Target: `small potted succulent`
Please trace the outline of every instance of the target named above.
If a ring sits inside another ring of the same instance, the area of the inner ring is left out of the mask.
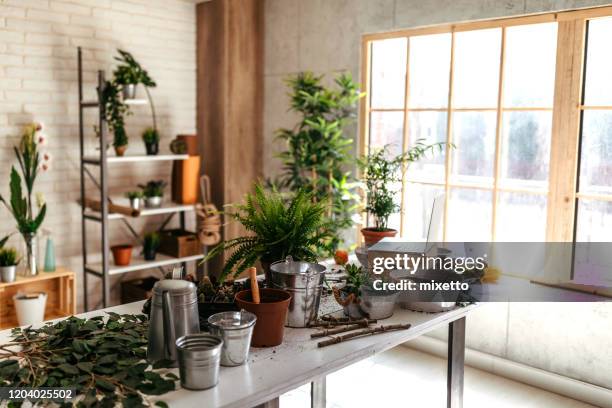
[[[364,316],[359,306],[361,299],[361,294],[362,286],[367,282],[367,276],[363,268],[354,264],[348,264],[345,266],[346,278],[346,283],[341,287],[334,287],[332,288],[335,299],[344,309],[344,314],[351,318],[360,318]]]
[[[152,261],[156,259],[157,250],[160,244],[160,238],[159,233],[155,232],[150,232],[152,233],[147,233],[144,237],[143,251],[144,259],[148,261]]]
[[[125,193],[125,197],[129,199],[130,203],[130,207],[134,210],[139,210],[141,207],[142,201],[144,196],[142,191],[132,191]]]
[[[0,247],[0,282],[12,282],[15,280],[16,272],[16,268],[19,262],[17,251],[13,248],[6,248]]]
[[[167,184],[164,180],[151,180],[145,185],[139,184],[139,186],[142,190],[144,196],[145,202],[145,206],[148,208],[158,208],[161,206],[165,188]]]
[[[159,133],[155,128],[149,127],[143,132],[142,137],[143,141],[145,145],[147,155],[157,155],[159,151],[159,142],[160,138]]]
[[[372,217],[374,225],[361,230],[367,247],[376,243],[385,237],[393,237],[397,234],[397,230],[388,227],[389,218],[394,213],[399,210],[399,206],[396,202],[397,191],[393,190],[394,186],[402,180],[403,172],[409,163],[416,162],[430,152],[437,150],[442,150],[446,143],[437,143],[426,145],[420,138],[414,146],[402,154],[392,157],[389,145],[374,151],[358,160],[358,165],[361,171],[367,194],[365,211]]]

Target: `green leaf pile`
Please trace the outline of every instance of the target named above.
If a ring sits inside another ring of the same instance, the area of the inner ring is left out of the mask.
[[[85,319],[71,317],[56,323],[48,323],[39,329],[17,328],[12,331],[13,342],[0,346],[0,386],[15,387],[63,387],[76,388],[76,407],[113,407],[118,404],[125,407],[143,407],[152,405],[146,395],[161,395],[175,389],[176,375],[170,372],[158,372],[157,368],[167,368],[167,364],[161,363],[152,367],[146,360],[148,322],[144,315],[120,315],[109,311],[107,319],[102,316]],[[168,406],[160,401],[156,406]]]

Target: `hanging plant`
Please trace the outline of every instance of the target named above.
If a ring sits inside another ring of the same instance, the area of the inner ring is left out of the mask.
[[[166,362],[151,366],[146,360],[148,322],[144,315],[120,315],[109,311],[107,320],[101,316],[85,319],[73,317],[54,323],[48,323],[39,329],[25,328],[12,329],[12,342],[0,346],[0,387],[74,387],[77,395],[75,405],[84,407],[103,406],[152,406],[146,395],[161,395],[174,390],[177,376],[170,372],[163,374],[154,369],[167,367]],[[154,404],[160,407],[167,407],[166,403],[159,401]]]

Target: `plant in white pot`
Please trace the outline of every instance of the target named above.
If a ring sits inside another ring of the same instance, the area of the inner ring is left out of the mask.
[[[13,248],[5,248],[0,245],[0,282],[12,282],[15,280],[16,272],[16,268],[20,261],[18,257],[17,251]],[[5,240],[3,239],[0,244],[4,244]]]
[[[138,185],[142,190],[144,196],[145,202],[145,206],[148,208],[159,208],[162,203],[162,199],[164,194],[164,190],[167,185],[166,181],[160,180],[151,180],[144,185],[140,184]]]
[[[393,189],[402,179],[403,173],[409,163],[416,162],[430,152],[433,153],[437,150],[441,151],[447,143],[436,143],[427,145],[419,138],[414,146],[405,152],[393,157],[389,145],[374,151],[358,160],[358,165],[362,173],[362,179],[365,185],[366,193],[366,210],[373,225],[366,227],[361,230],[367,246],[371,246],[385,237],[394,237],[398,231],[388,226],[390,216],[400,209],[396,201],[397,192]]]

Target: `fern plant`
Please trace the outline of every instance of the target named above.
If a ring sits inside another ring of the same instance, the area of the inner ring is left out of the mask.
[[[315,262],[317,258],[317,250],[330,239],[330,224],[325,219],[325,206],[320,203],[313,203],[311,195],[303,190],[298,191],[288,202],[277,190],[266,191],[262,185],[257,184],[253,194],[247,194],[246,203],[236,206],[237,211],[227,214],[245,227],[249,235],[228,240],[216,246],[203,261],[206,261],[226,251],[232,251],[224,266],[219,280],[223,281],[229,276],[237,276],[247,268],[252,266],[259,260],[266,262],[275,262],[291,256],[296,260]]]

